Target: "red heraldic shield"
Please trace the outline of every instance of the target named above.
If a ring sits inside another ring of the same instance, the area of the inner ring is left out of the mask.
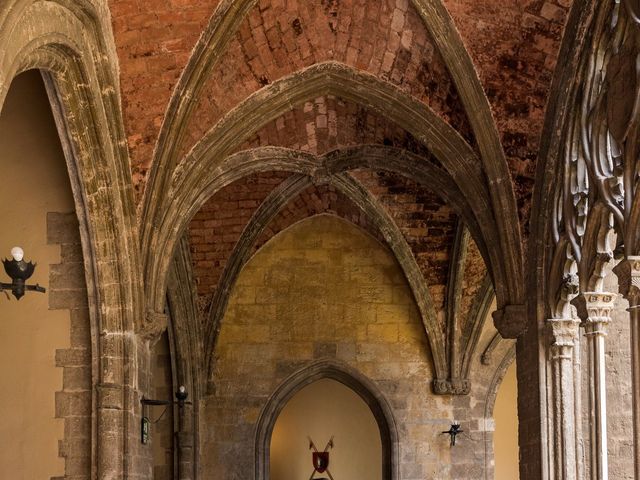
[[[313,465],[316,471],[320,473],[324,473],[328,467],[329,463],[329,451],[323,452],[312,452],[313,458],[312,456]]]

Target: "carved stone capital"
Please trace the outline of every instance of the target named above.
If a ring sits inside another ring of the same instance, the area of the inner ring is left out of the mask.
[[[580,320],[569,318],[554,318],[546,320],[549,327],[549,329],[554,346],[563,347],[573,347],[579,335]]]
[[[526,309],[525,305],[506,305],[502,309],[494,311],[492,315],[494,322],[496,328],[503,338],[516,338],[526,332]]]
[[[143,324],[139,332],[138,332],[142,339],[147,340],[153,345],[159,339],[161,335],[166,329],[168,325],[168,315],[163,312],[147,311]]]
[[[606,327],[610,321],[611,312],[614,306],[614,301],[617,294],[606,292],[585,292],[574,299],[572,303],[576,306],[578,314],[583,321],[587,330],[587,334],[606,334]]]
[[[571,318],[571,301],[579,292],[579,277],[574,273],[566,273],[563,277],[558,287],[559,287],[553,296],[553,299],[551,303],[551,314],[556,318]]]
[[[619,285],[619,293],[622,295],[629,301],[630,307],[637,307],[640,303],[640,256],[629,256],[620,262],[613,270],[617,277]]]
[[[462,379],[459,378],[455,379],[433,379],[433,389],[435,394],[442,395],[466,395],[470,393],[470,383],[468,379]]]

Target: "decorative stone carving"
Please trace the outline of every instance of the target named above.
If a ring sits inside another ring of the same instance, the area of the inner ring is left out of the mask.
[[[572,303],[576,308],[579,318],[584,322],[585,328],[589,325],[593,326],[590,328],[605,328],[610,320],[610,314],[613,307],[613,302],[616,295],[612,293],[598,292],[586,292],[572,300]],[[602,331],[606,336],[606,330]]]
[[[585,327],[591,326],[592,333],[596,333],[600,332],[606,335],[606,326],[610,321],[610,315],[614,305],[616,294],[604,292],[587,292],[576,298],[574,302],[582,307],[578,310],[586,312]]]
[[[527,318],[525,305],[507,305],[501,309],[497,310],[492,314],[494,322],[496,328],[503,338],[516,338],[521,335],[526,331],[526,318]]]
[[[640,302],[640,256],[628,256],[626,259],[618,263],[613,269],[618,279],[619,287],[619,293],[623,295],[629,302],[631,309]]]
[[[144,321],[139,334],[144,341],[149,341],[151,346],[157,342],[163,332],[167,329],[168,323],[168,315],[163,312],[147,311]]]
[[[481,355],[481,363],[484,365],[489,365],[492,359],[493,353],[497,347],[504,338],[498,333],[496,333],[485,349]]]
[[[469,380],[465,379],[433,379],[433,387],[434,393],[442,395],[468,395],[470,392],[470,388],[471,388]]]
[[[553,386],[551,403],[553,415],[554,458],[555,456],[554,468],[556,479],[573,480],[578,477],[578,468],[576,442],[580,439],[576,439],[576,411],[575,404],[581,394],[576,389],[576,384],[574,376],[574,348],[578,340],[580,321],[572,318],[547,319],[552,341],[550,349],[550,359],[552,363],[552,382]]]
[[[547,323],[550,327],[550,331],[552,340],[552,347],[556,347],[558,351],[563,347],[569,347],[573,348],[577,339],[578,339],[580,322],[579,320],[570,318],[552,318],[547,321]]]

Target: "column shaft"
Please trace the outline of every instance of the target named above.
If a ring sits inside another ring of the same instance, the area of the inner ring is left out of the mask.
[[[591,477],[595,480],[608,480],[607,431],[606,388],[605,349],[605,339],[615,296],[615,294],[602,292],[587,292],[583,294],[587,313],[587,319],[585,323],[585,333],[588,342],[589,370],[590,411],[591,437]]]
[[[576,391],[574,356],[575,347],[578,343],[579,321],[572,319],[548,319],[553,342],[550,348],[553,380],[553,410],[554,424],[555,464],[554,471],[556,480],[576,480],[578,469],[576,453],[576,399],[578,395]]]
[[[634,464],[635,479],[640,480],[640,302],[636,301],[634,305],[630,307],[631,352],[632,394],[633,424],[634,450]],[[640,300],[636,295],[635,300]]]

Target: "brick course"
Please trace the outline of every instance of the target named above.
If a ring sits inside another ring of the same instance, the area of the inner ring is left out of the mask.
[[[120,68],[120,80],[124,119],[130,153],[134,183],[139,185],[143,182],[152,159],[153,150],[171,94],[201,32],[220,0],[199,0],[195,2],[180,0],[110,0],[109,5]]]
[[[490,103],[510,169],[518,202],[521,224],[526,234],[530,213],[531,194],[535,178],[535,170],[547,99],[567,16],[573,0],[511,0],[495,2],[468,0],[445,0],[444,3],[453,19],[478,72],[480,79]]]
[[[468,132],[467,121],[445,66],[433,45],[428,32],[417,12],[408,2],[400,2],[356,0],[333,2],[263,1],[255,6],[243,22],[220,63],[213,69],[193,114],[182,149],[183,154],[192,146],[224,115],[245,98],[265,85],[308,66],[330,60],[344,63],[358,70],[370,73],[398,86],[407,93],[425,102],[462,131]]]

